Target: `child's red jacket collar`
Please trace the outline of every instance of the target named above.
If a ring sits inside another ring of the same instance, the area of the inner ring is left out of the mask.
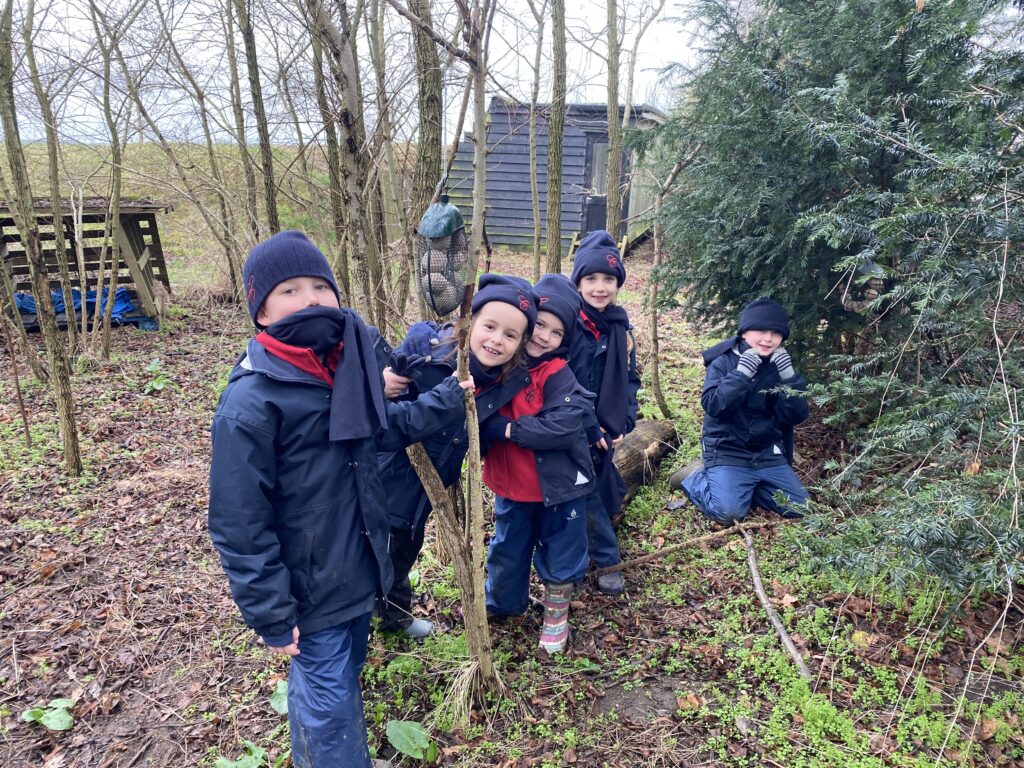
[[[254,339],[264,346],[270,354],[291,364],[303,372],[308,373],[320,379],[330,386],[334,384],[334,375],[343,346],[341,343],[327,355],[326,364],[322,362],[311,348],[291,346],[282,342],[265,332],[261,332]]]

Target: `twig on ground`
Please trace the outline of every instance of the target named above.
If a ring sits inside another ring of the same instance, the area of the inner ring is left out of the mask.
[[[771,605],[763,587],[755,557],[752,538],[748,530],[742,531],[745,540],[748,554],[748,563],[757,595],[767,613],[771,623],[784,646],[792,658],[800,674],[809,681],[813,679],[810,672],[772,605]]]
[[[783,520],[767,520],[744,523],[738,523],[728,528],[689,539],[683,542],[671,545],[655,552],[613,565],[597,569],[593,573],[594,577],[622,570],[658,559],[682,549],[724,537],[736,532],[773,527],[782,524]]]

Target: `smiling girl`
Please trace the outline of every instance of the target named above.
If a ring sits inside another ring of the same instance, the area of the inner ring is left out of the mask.
[[[481,439],[488,449],[484,464],[484,481],[495,493],[495,532],[490,543],[487,564],[486,602],[489,614],[496,616],[520,615],[528,608],[531,559],[544,585],[544,624],[538,645],[550,654],[563,651],[568,639],[568,606],[575,584],[583,578],[588,563],[586,535],[585,501],[594,473],[583,428],[584,415],[591,409],[587,397],[565,362],[580,302],[572,283],[562,275],[545,275],[535,288],[540,308],[526,348],[530,382],[515,397],[481,425]],[[499,359],[504,338],[499,317],[511,308],[492,305],[482,306],[471,337],[471,349],[477,358],[488,355]]]

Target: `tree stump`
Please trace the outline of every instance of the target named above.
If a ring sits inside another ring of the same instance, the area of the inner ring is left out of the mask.
[[[625,481],[628,489],[623,504],[624,509],[640,487],[652,483],[660,463],[667,454],[678,445],[678,438],[673,421],[665,419],[657,420],[645,420],[638,421],[634,430],[628,434],[615,450],[614,463]],[[613,517],[613,524],[617,525],[624,513],[621,508]]]

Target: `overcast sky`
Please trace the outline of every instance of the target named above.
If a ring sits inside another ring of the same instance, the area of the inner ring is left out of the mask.
[[[606,102],[607,84],[606,3],[601,0],[578,0],[568,5],[566,23],[569,34],[567,46],[567,77],[571,102]],[[685,4],[679,0],[668,0],[657,19],[649,25],[641,40],[635,76],[633,104],[646,103],[665,109],[672,103],[671,87],[659,76],[659,70],[672,63],[691,63],[690,37],[680,21],[676,20]],[[508,16],[497,15],[491,41],[490,65],[501,78],[518,84],[521,92],[514,95],[528,100],[536,40],[536,27],[525,0],[506,0],[499,8],[508,10]],[[650,17],[652,0],[619,0],[620,28],[624,49],[620,55],[620,101],[624,101],[628,59],[628,51],[632,49],[639,24],[637,15],[644,13]],[[544,62],[545,77],[541,89],[541,101],[548,101],[550,92],[550,62]],[[548,17],[544,31],[545,56],[550,57],[552,28]],[[588,38],[595,38],[592,51],[587,50]],[[521,20],[530,20],[528,28]]]

